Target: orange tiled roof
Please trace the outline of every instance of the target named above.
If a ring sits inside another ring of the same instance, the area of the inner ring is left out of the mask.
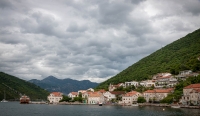
[[[54,92],[50,93],[53,94],[55,96],[62,96],[62,93],[58,92]]]
[[[125,94],[125,91],[112,91],[109,93],[117,95]]]
[[[160,79],[171,78],[171,76],[163,76],[158,78],[156,79]]]
[[[104,89],[102,89],[100,90],[98,91],[102,93],[106,92]]]
[[[160,89],[148,90],[143,93],[170,93],[173,89],[174,88],[170,88],[166,89]]]
[[[185,87],[183,88],[185,89],[198,88],[200,88],[200,83],[196,84],[192,84]]]
[[[127,94],[123,95],[127,97],[135,95],[139,92],[133,91],[126,93]]]
[[[78,95],[78,92],[71,92],[72,95]]]
[[[194,93],[200,93],[200,89],[193,89],[190,93],[196,92]]]
[[[101,95],[101,94],[97,92],[94,92],[90,94],[89,97],[100,97]]]

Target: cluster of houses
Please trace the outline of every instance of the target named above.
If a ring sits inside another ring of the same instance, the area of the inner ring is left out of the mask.
[[[152,77],[152,80],[141,81],[141,82],[134,81],[122,83],[115,85],[110,84],[108,90],[108,91],[103,90],[95,91],[91,88],[87,90],[80,90],[77,92],[69,92],[68,97],[72,98],[72,101],[75,97],[79,97],[80,96],[80,94],[83,99],[83,103],[90,104],[97,104],[102,103],[107,104],[115,102],[116,103],[123,105],[130,105],[134,103],[137,103],[138,97],[143,97],[146,101],[147,102],[157,101],[158,102],[163,99],[169,94],[174,92],[174,88],[173,87],[177,84],[179,79],[183,80],[189,77],[190,76],[196,76],[199,74],[193,73],[189,70],[186,71],[181,71],[179,75],[173,76],[169,73],[160,73]],[[200,83],[198,84],[193,84],[188,86],[183,89],[183,96],[181,100],[180,100],[182,104],[189,104],[191,103],[195,105],[200,103]],[[126,92],[124,91],[116,91],[114,90],[120,87],[126,88],[127,87],[131,86],[133,85],[137,88],[138,86],[142,86],[147,88],[152,86],[155,88],[151,90],[150,89],[145,91],[142,93],[135,91]],[[57,92],[53,92],[47,97],[50,103],[54,103],[59,102],[62,98],[63,93]]]

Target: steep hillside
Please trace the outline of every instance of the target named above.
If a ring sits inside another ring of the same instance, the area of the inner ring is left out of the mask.
[[[51,92],[55,91],[59,91],[65,94],[67,94],[74,91],[77,92],[79,90],[84,90],[89,88],[93,88],[97,86],[98,84],[99,83],[95,83],[91,82],[88,80],[79,81],[71,79],[57,79],[56,77],[50,76],[46,78],[40,81],[40,80],[33,79],[28,82],[30,82],[35,84],[46,90],[50,91]]]
[[[20,96],[19,94],[23,94],[28,95],[31,99],[32,100],[41,99],[46,100],[49,93],[45,90],[31,83],[26,81],[10,75],[2,72],[0,72],[0,99],[1,101],[4,97],[4,90],[6,94],[6,99],[9,100],[19,100]]]
[[[168,45],[160,49],[148,56],[142,59],[136,63],[121,72],[115,76],[100,84],[97,88],[107,88],[110,83],[114,83],[115,84],[121,82],[136,80],[138,81],[147,79],[151,78],[154,74],[162,72],[170,72],[174,74],[176,74],[181,70],[191,69],[194,71],[199,71],[200,69],[200,61],[196,59],[200,56],[200,28],[192,33],[189,34],[184,37],[179,39]]]

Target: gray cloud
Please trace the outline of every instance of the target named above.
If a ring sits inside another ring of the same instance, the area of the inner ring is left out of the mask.
[[[19,77],[23,79],[29,80],[34,78],[38,79],[42,79],[50,75],[53,75],[59,78],[71,78],[79,80],[88,79],[92,81],[101,82],[115,75],[129,66],[160,48],[199,28],[200,24],[199,6],[200,2],[199,0],[189,1],[186,0],[182,1],[158,1],[150,0],[146,1],[136,0],[123,0],[115,1],[111,0],[105,1],[93,0],[73,1],[69,0],[49,1],[35,1],[34,2],[30,0],[26,1],[18,0],[19,1],[5,0],[0,0],[0,12],[3,16],[0,20],[0,71],[2,71]]]

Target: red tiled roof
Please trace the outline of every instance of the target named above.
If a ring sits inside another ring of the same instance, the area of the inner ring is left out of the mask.
[[[102,93],[106,92],[104,89],[102,89],[100,90],[98,91]]]
[[[156,79],[160,79],[171,78],[171,76],[163,76],[158,78]]]
[[[185,89],[198,88],[200,88],[200,83],[196,84],[192,84],[185,87],[183,88]]]
[[[125,91],[112,91],[109,93],[117,95],[125,94]]]
[[[153,90],[148,90],[143,93],[155,93],[155,91]]]
[[[118,86],[118,87],[122,84],[124,83],[120,83],[116,85]]]
[[[123,95],[127,97],[135,95],[139,92],[133,91],[126,93],[127,94]]]
[[[53,94],[55,96],[62,96],[62,93],[60,92],[54,92],[50,93]]]
[[[160,89],[148,90],[143,93],[170,93],[173,89],[174,88],[170,88],[166,89]]]
[[[190,93],[196,92],[194,93],[200,93],[200,89],[193,89]]]
[[[90,94],[89,97],[100,97],[101,95],[101,94],[97,92],[94,92]]]
[[[78,95],[78,92],[71,92],[72,95]]]

